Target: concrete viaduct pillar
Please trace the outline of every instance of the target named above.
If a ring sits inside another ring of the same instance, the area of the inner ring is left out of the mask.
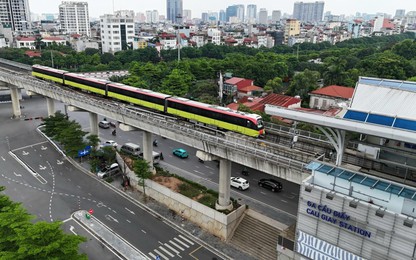
[[[10,87],[11,96],[12,104],[13,114],[13,118],[17,118],[21,117],[21,113],[19,97],[19,93],[18,88],[11,86]]]
[[[216,209],[219,210],[230,210],[234,207],[233,206],[230,200],[230,189],[231,167],[231,161],[224,159],[220,159],[219,172],[219,196],[218,200],[216,204]]]
[[[153,146],[152,134],[151,132],[143,131],[143,159],[147,161],[150,167],[150,169],[153,169],[153,150],[152,146]]]
[[[89,111],[90,132],[91,134],[99,136],[97,135],[99,134],[98,127],[98,115],[96,113],[90,112]]]
[[[46,98],[47,104],[48,114],[49,118],[50,116],[54,116],[56,111],[55,110],[55,106],[54,99],[47,97]]]

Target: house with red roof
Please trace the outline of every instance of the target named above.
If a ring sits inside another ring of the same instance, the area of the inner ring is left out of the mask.
[[[36,42],[36,38],[31,36],[20,36],[16,37],[16,42],[17,48],[21,48],[36,49],[35,42]],[[42,40],[41,40],[45,45],[49,46],[53,44],[54,42],[59,45],[64,45],[66,44],[66,40],[64,38],[58,37],[42,37]]]
[[[240,98],[246,96],[254,96],[256,92],[259,93],[263,93],[263,88],[257,86],[251,85],[249,86],[242,87],[237,90],[238,94],[236,95]]]
[[[354,88],[350,87],[341,86],[335,85],[330,85],[332,86],[327,86],[313,91],[309,93],[310,97],[310,102],[308,107],[321,110],[328,110],[335,107],[339,107],[343,103],[347,105],[352,98],[354,92]]]
[[[266,104],[288,108],[300,108],[301,104],[301,99],[294,97],[273,93],[271,93],[264,97],[253,97],[245,96],[240,99],[237,103],[232,103],[227,106],[228,107],[237,111],[239,106],[241,104],[249,108],[253,111],[257,111],[264,112]]]
[[[241,78],[236,77],[232,77],[232,78],[226,80],[223,85],[223,89],[224,93],[230,95],[237,94],[241,89],[245,87],[252,86],[254,82],[254,80]]]

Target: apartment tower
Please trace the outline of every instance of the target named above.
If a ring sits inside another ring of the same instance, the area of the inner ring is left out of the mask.
[[[77,34],[84,35],[90,37],[91,33],[89,20],[88,3],[86,2],[75,2],[69,1],[67,2],[63,2],[59,7],[59,17],[61,25],[61,29],[68,34]]]

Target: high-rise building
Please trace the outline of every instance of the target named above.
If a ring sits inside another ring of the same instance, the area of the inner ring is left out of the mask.
[[[157,10],[149,10],[147,11],[146,12],[146,23],[158,23],[159,21],[159,14]]]
[[[101,36],[102,50],[103,53],[109,52],[110,53],[114,53],[122,50],[126,50],[129,45],[133,44],[134,38],[134,11],[124,10],[122,11],[117,11],[113,14],[107,14],[100,17]]]
[[[31,29],[31,24],[30,11],[29,7],[28,0],[0,0],[0,23],[7,26],[11,27],[12,31],[23,31]]]
[[[204,22],[208,22],[208,18],[209,16],[207,12],[203,12],[201,15],[201,20]]]
[[[85,35],[89,37],[91,36],[90,24],[89,20],[88,3],[86,2],[75,2],[70,1],[66,2],[62,2],[59,6],[59,17],[61,25],[61,29],[68,34],[76,34]]]
[[[247,22],[250,23],[254,23],[256,21],[257,13],[257,6],[253,4],[249,4],[251,5],[247,5]]]
[[[223,22],[227,21],[226,18],[226,12],[224,10],[220,10],[219,15],[219,21]]]
[[[287,44],[288,44],[289,38],[300,34],[300,21],[299,21],[295,19],[287,19],[286,21],[284,35],[284,43]]]
[[[268,13],[267,9],[263,8],[261,8],[259,12],[258,19],[259,24],[268,24]]]
[[[173,22],[174,23],[178,23],[178,24],[182,22],[183,14],[183,4],[182,0],[167,0],[167,19]]]
[[[314,2],[310,2],[306,3],[302,2],[294,2],[293,18],[304,22],[318,22],[322,21],[323,14],[324,8],[324,2],[322,1],[318,1]]]
[[[238,20],[241,22],[244,22],[245,14],[245,9],[244,5],[237,5],[237,15],[236,15]]]
[[[395,13],[394,19],[395,18],[404,18],[405,16],[405,10],[403,9],[397,9]]]
[[[187,9],[183,10],[183,21],[191,20],[192,18],[192,14],[191,10]]]
[[[281,11],[279,10],[273,10],[272,13],[272,19],[271,17],[272,23],[276,23],[280,21],[281,19]]]
[[[244,5],[231,5],[233,6],[228,6],[226,10],[226,21],[230,21],[230,18],[233,17],[240,22],[243,22],[244,20]]]

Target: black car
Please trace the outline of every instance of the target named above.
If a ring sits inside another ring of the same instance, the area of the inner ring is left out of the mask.
[[[259,186],[262,187],[267,188],[274,192],[279,191],[281,191],[283,187],[282,186],[281,182],[278,181],[273,179],[260,179],[258,183]]]

